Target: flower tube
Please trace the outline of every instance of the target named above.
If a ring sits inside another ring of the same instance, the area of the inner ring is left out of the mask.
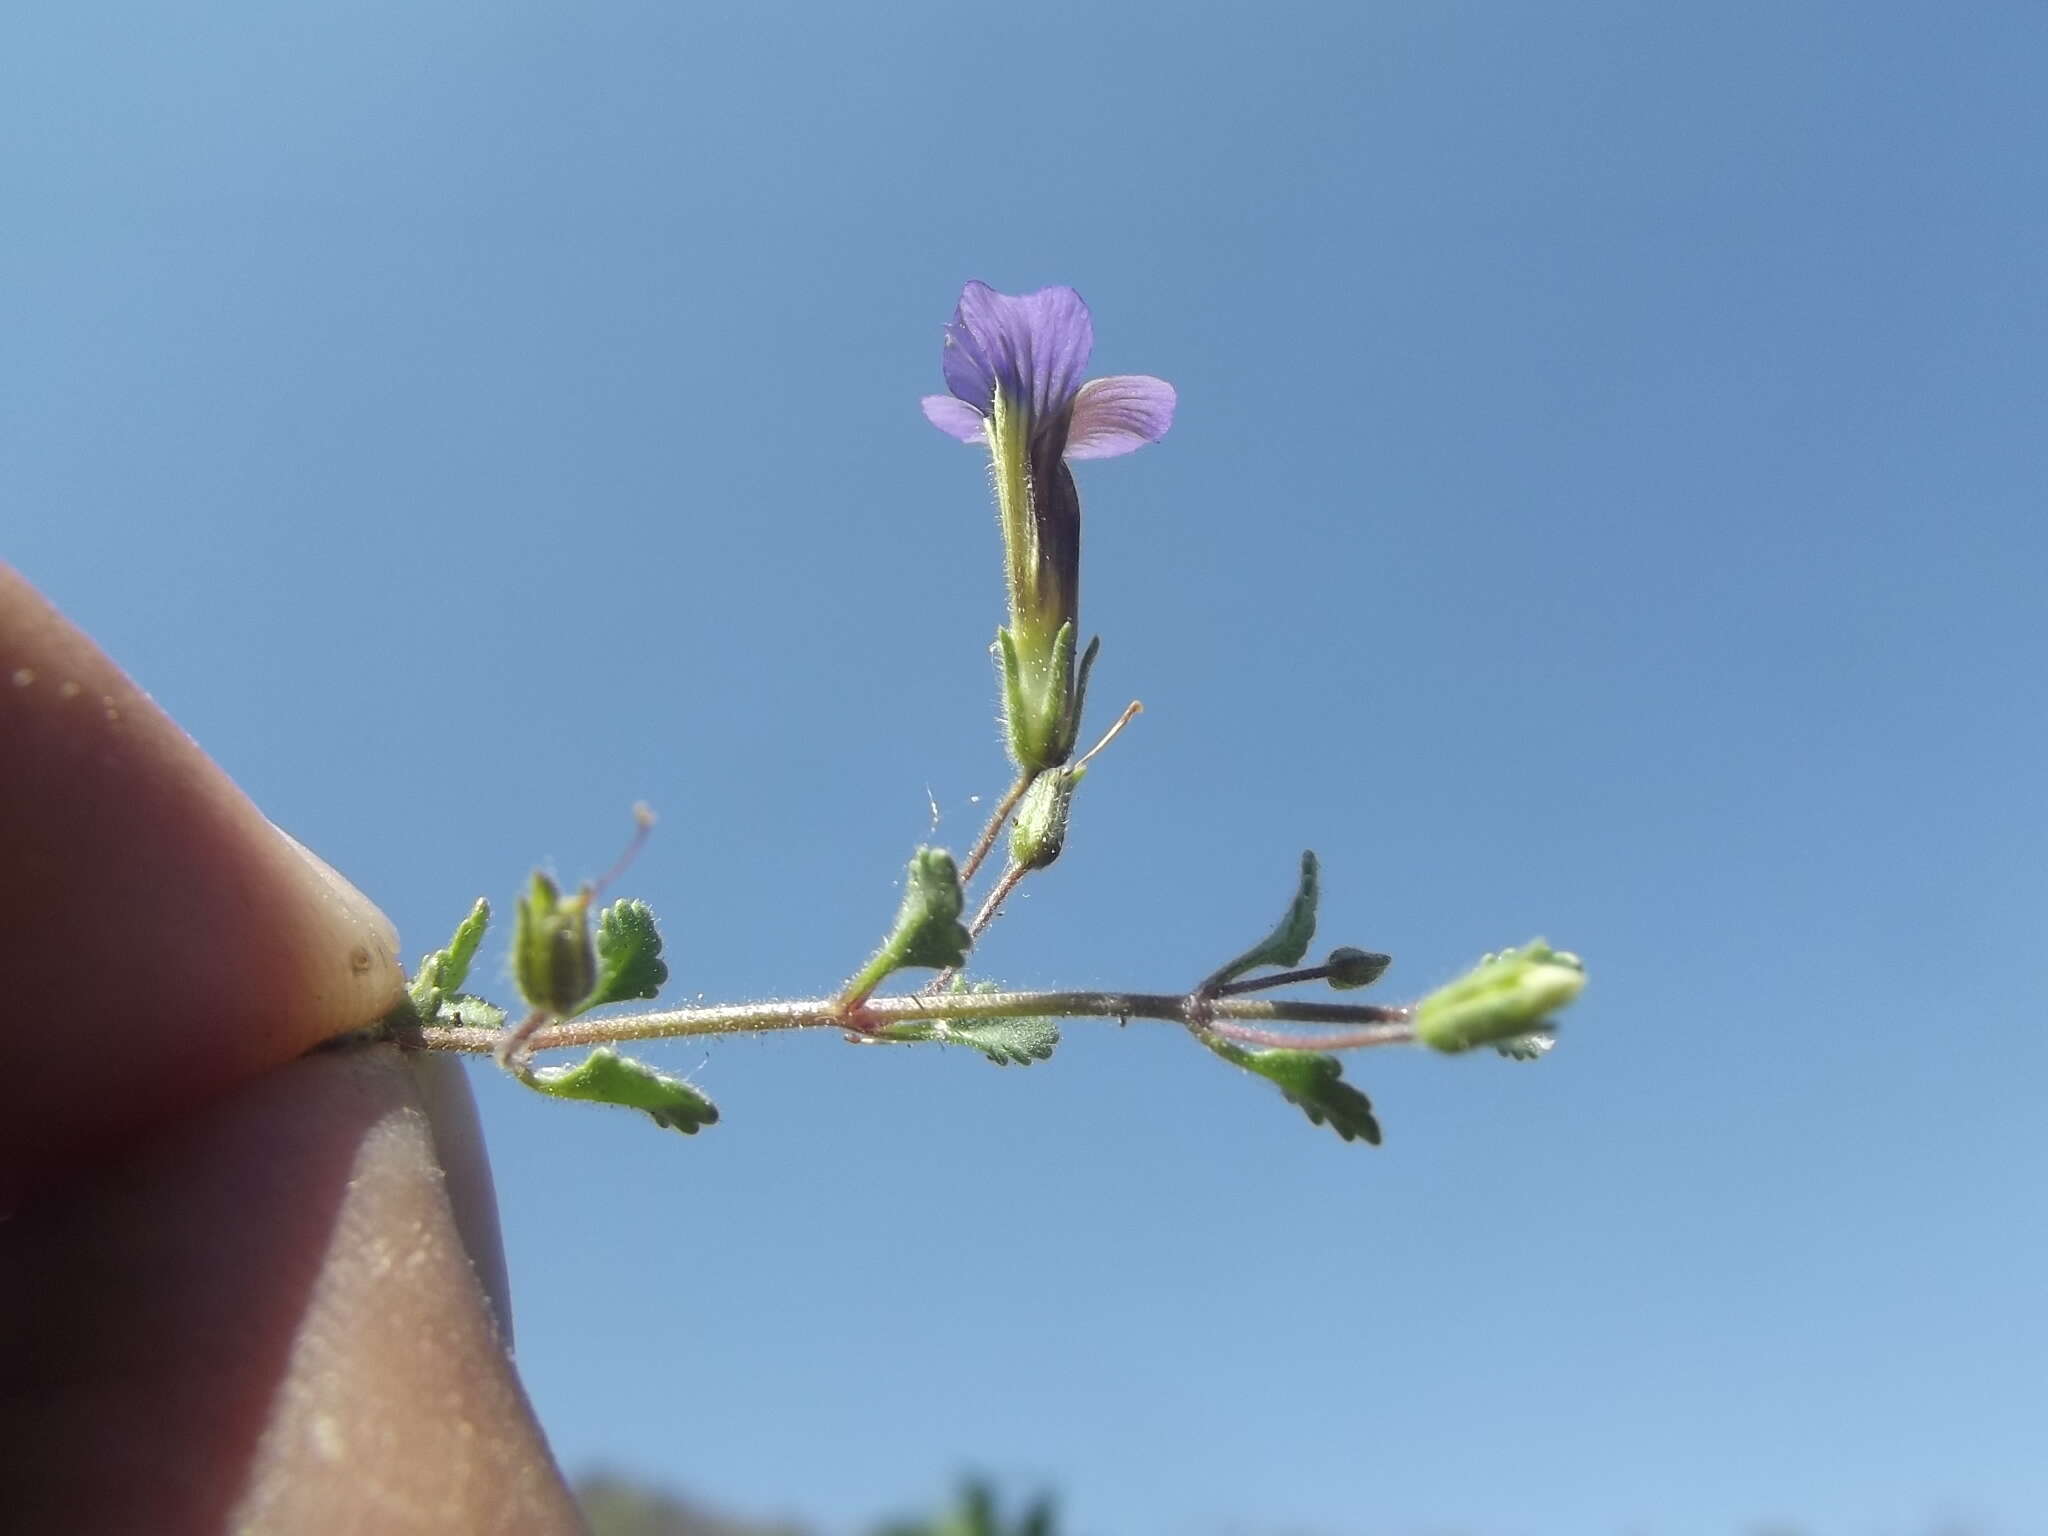
[[[1118,456],[1160,439],[1171,425],[1177,398],[1172,385],[1150,376],[1116,376],[1082,382],[1094,342],[1089,308],[1072,288],[1055,287],[1020,296],[999,294],[982,282],[969,282],[946,329],[941,368],[950,393],[924,398],[923,412],[934,425],[962,442],[985,445],[990,452],[1005,550],[1009,624],[998,631],[1011,751],[1020,767],[1031,774],[1066,762],[1077,734],[1088,657],[1075,677],[1081,504],[1067,461]]]

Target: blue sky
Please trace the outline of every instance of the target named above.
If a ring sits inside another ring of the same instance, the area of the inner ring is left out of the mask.
[[[929,833],[961,845],[1003,779],[985,651],[1001,594],[981,467],[918,416],[959,284],[1075,284],[1095,308],[1098,372],[1157,372],[1183,394],[1164,445],[1081,471],[1097,709],[1148,706],[1082,792],[1068,850],[987,941],[987,970],[1018,984],[1187,985],[1271,923],[1305,845],[1325,861],[1324,939],[1390,950],[1389,996],[1414,996],[1490,949],[1540,933],[1587,955],[1593,983],[1549,1061],[1360,1059],[1388,1145],[1347,1147],[1165,1029],[1076,1026],[1053,1063],[1001,1073],[959,1054],[848,1050],[827,1037],[668,1048],[726,1113],[691,1143],[478,1076],[499,1179],[526,1379],[567,1467],[603,1462],[838,1534],[934,1494],[963,1467],[1057,1488],[1088,1536],[1710,1533],[1787,1520],[1819,1534],[2048,1531],[2041,936],[2048,899],[2041,591],[2048,459],[2048,14],[2039,7],[1509,5],[551,6],[39,7],[4,28],[0,550],[106,644],[276,817],[377,896],[420,952],[482,891],[503,902],[536,860],[574,880],[609,864],[642,797],[664,820],[626,886],[663,915],[680,998],[816,993],[853,969],[889,919],[903,857]]]

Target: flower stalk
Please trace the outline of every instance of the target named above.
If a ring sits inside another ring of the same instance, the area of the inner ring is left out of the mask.
[[[960,1020],[1033,1017],[1161,1020],[1261,1045],[1280,1038],[1296,1048],[1345,1049],[1413,1043],[1409,1008],[1258,998],[1198,999],[1187,994],[1098,991],[1015,991],[869,997],[859,1007],[864,1024],[876,1025],[934,1019]],[[637,1040],[760,1033],[809,1028],[847,1029],[848,1021],[839,998],[816,998],[793,1001],[743,1003],[554,1022],[534,1031],[524,1043],[530,1052],[616,1044]],[[401,1044],[425,1050],[490,1054],[503,1039],[503,1030],[462,1026],[394,1023],[390,1027]],[[1295,1024],[1344,1030],[1341,1036],[1279,1035],[1261,1025]]]

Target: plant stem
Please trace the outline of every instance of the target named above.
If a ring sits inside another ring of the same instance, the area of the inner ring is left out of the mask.
[[[1006,867],[1004,874],[992,888],[968,928],[970,942],[977,942],[998,914],[1003,902],[1030,871],[1028,867],[1012,863]],[[919,996],[930,997],[946,994],[960,967],[948,967],[938,973],[920,989]]]
[[[1234,996],[1296,984],[1327,979],[1333,968],[1327,964],[1234,981],[1214,987],[1208,995],[1220,998]]]
[[[547,1010],[535,1010],[521,1023],[498,1032],[500,1037],[492,1052],[498,1067],[522,1077],[528,1076],[530,1068],[527,1058],[530,1054],[530,1042],[535,1034],[544,1027],[551,1016]]]
[[[1025,772],[1016,780],[998,803],[985,827],[960,867],[960,879],[963,887],[972,880],[987,857],[1007,820],[1027,791],[1035,775]]]
[[[1011,864],[992,888],[969,926],[970,937],[977,942],[997,916],[1004,901],[1030,872],[1027,866]]]
[[[1005,823],[1039,775],[1026,772],[1012,785],[995,810],[959,872],[963,890],[986,859]],[[1030,870],[1011,864],[986,898],[969,927],[971,939],[978,940],[997,916],[1005,900]],[[1071,773],[1078,779],[1081,770],[1111,743],[1143,709],[1142,702],[1133,700],[1099,741],[1072,768],[1056,767],[1042,771],[1050,773]],[[944,994],[958,971],[957,967],[940,972],[920,990],[925,996]]]
[[[1283,1048],[1333,1051],[1412,1042],[1413,1028],[1405,1024],[1375,1024],[1325,1035],[1304,1035],[1299,1033],[1261,1029],[1253,1026],[1214,1020],[1207,1027],[1211,1034],[1242,1044]]]
[[[869,998],[859,1009],[860,1022],[871,1026],[939,1017],[951,1020],[1037,1016],[1126,1020],[1137,1018],[1200,1026],[1246,1043],[1341,1049],[1409,1043],[1414,1039],[1408,1011],[1400,1007],[1239,998],[1196,999],[1187,995],[1088,991],[955,993],[938,1000],[919,995]],[[825,1027],[844,1030],[854,1027],[834,998],[748,1003],[560,1022],[539,1028],[523,1043],[528,1052],[631,1041]],[[500,1045],[505,1031],[474,1027],[426,1025],[396,1031],[400,1044],[430,1050],[490,1054]],[[1255,1027],[1273,1022],[1340,1027],[1346,1033],[1329,1039],[1285,1035]]]

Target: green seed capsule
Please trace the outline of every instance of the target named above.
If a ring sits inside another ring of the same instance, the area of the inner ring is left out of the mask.
[[[587,886],[565,901],[552,879],[536,871],[529,892],[518,904],[514,943],[514,969],[518,986],[530,1005],[564,1017],[575,1014],[596,985],[596,958],[587,922],[592,892]]]

